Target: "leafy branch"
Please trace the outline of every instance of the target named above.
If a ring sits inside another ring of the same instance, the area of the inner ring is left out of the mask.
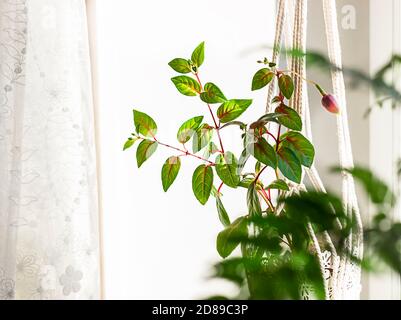
[[[294,272],[307,266],[317,266],[317,274],[305,269],[305,278],[297,282],[314,282],[318,292],[322,286],[322,278],[316,257],[313,252],[313,239],[310,228],[319,235],[329,231],[341,245],[348,229],[338,230],[338,219],[346,224],[347,217],[336,197],[311,193],[298,195],[291,194],[290,184],[300,184],[304,169],[313,166],[315,151],[310,141],[301,133],[303,126],[301,118],[295,110],[289,107],[295,88],[293,72],[282,70],[266,59],[259,62],[265,65],[254,74],[251,85],[252,91],[266,88],[275,77],[278,82],[279,92],[270,102],[275,109],[273,113],[261,115],[257,120],[248,124],[238,120],[252,105],[252,99],[228,99],[218,85],[212,82],[202,83],[199,71],[204,61],[204,41],[193,50],[190,59],[176,58],[169,62],[170,67],[179,74],[171,79],[178,92],[187,97],[198,97],[207,108],[212,123],[206,122],[201,114],[185,121],[178,129],[177,140],[184,148],[180,148],[158,141],[156,122],[148,115],[137,110],[133,110],[135,131],[125,143],[124,150],[132,147],[136,141],[140,141],[136,153],[138,168],[153,155],[160,144],[178,153],[171,156],[163,163],[161,177],[163,190],[167,192],[180,172],[182,156],[190,156],[200,161],[192,176],[192,190],[196,199],[204,206],[212,195],[215,199],[218,216],[224,228],[217,236],[216,249],[223,259],[229,259],[235,250],[240,247],[251,298],[260,298],[261,283],[270,278],[274,265],[273,261],[286,267],[288,272]],[[229,214],[223,204],[222,187],[246,189],[247,214],[232,222]],[[239,157],[225,148],[220,130],[238,126],[241,132],[237,139],[243,150]],[[314,86],[322,96],[322,106],[335,115],[341,111],[333,95],[327,93],[316,83],[307,79],[303,79]],[[275,176],[274,180],[265,179],[269,170]],[[188,151],[188,142],[192,142],[192,152]],[[318,209],[310,205],[318,200]],[[289,296],[296,297],[295,291]],[[299,199],[303,201],[300,206]]]

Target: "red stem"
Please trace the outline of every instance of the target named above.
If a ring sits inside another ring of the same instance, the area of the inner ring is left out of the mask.
[[[262,188],[262,190],[261,188],[262,192],[269,201],[271,201],[271,197],[267,194],[265,190]]]
[[[211,108],[210,104],[207,104],[209,111],[213,120],[218,137],[221,149],[221,153],[225,154],[224,153],[224,149],[222,141],[220,134],[220,124],[218,124]],[[202,92],[203,88],[202,90],[203,87],[200,79],[198,75],[198,73],[195,73],[196,78],[200,86]]]
[[[218,194],[220,194],[220,192],[224,184],[223,182],[222,182],[219,187],[217,191]]]
[[[195,75],[200,86],[202,92],[203,88],[203,87],[200,79],[197,72],[196,74],[195,72]]]
[[[191,156],[198,159],[206,162],[210,164],[208,165],[215,166],[215,163],[209,160],[194,154],[190,153],[189,151],[178,148],[161,142],[156,139],[156,137],[154,137],[154,141],[161,145],[174,150],[181,152],[186,156]]]
[[[219,125],[216,129],[220,145],[221,149],[221,152],[224,154],[225,153],[222,141],[220,134],[220,123]],[[211,107],[208,104],[209,108]]]
[[[275,140],[276,144],[278,144],[278,140],[277,139],[273,134],[268,131],[267,132],[268,136],[269,135]]]
[[[256,183],[259,179],[259,178],[264,171],[265,171],[268,166],[266,164],[266,167],[265,165],[257,175],[255,178]]]
[[[281,125],[280,123],[278,130],[278,132],[276,140],[276,151],[278,151],[279,145],[281,141],[280,142],[281,129]]]
[[[259,191],[260,196],[264,199],[267,204],[269,205],[270,209],[274,211],[274,207],[271,201],[268,197],[266,193],[261,191]],[[262,189],[261,189],[261,190],[265,191]]]
[[[268,196],[266,193],[264,189],[262,189],[264,193],[267,198],[270,205],[273,210],[274,210],[274,208],[273,204],[271,200],[270,193]]]

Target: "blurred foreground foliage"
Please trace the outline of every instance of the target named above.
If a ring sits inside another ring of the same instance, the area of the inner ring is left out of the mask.
[[[255,238],[249,232],[240,234],[230,240],[235,244],[242,243],[242,258],[238,257],[227,259],[215,265],[213,277],[227,280],[239,286],[238,295],[234,297],[215,296],[210,298],[229,299],[302,299],[305,288],[313,293],[315,298],[324,299],[323,277],[315,253],[311,250],[306,225],[310,221],[317,235],[327,232],[336,241],[335,245],[341,255],[344,242],[350,231],[355,227],[344,211],[340,197],[333,193],[322,193],[310,191],[280,199],[285,215],[274,216],[270,215],[257,219],[249,219],[248,228],[264,232]],[[397,200],[389,186],[376,176],[369,169],[358,166],[352,169],[333,168],[333,172],[340,173],[344,170],[350,173],[363,188],[370,200],[373,217],[364,230],[365,251],[362,261],[352,257],[365,270],[371,272],[387,272],[391,269],[401,275],[401,223],[395,221],[391,218]],[[374,91],[377,106],[381,107],[388,101],[394,109],[401,104],[401,94],[393,84],[392,71],[401,64],[401,56],[395,55],[372,77],[359,70],[350,68],[340,68],[332,64],[326,56],[316,52],[305,53],[291,49],[287,54],[305,58],[308,66],[317,68],[327,74],[332,71],[343,71],[348,82],[352,88],[369,87]],[[282,244],[289,241],[288,250],[283,250]],[[401,177],[401,160],[399,160],[398,173]],[[343,227],[339,229],[336,221],[340,221]],[[361,215],[367,217],[366,212]]]
[[[315,253],[309,249],[309,239],[305,225],[309,220],[312,224],[314,229],[317,234],[327,231],[337,242],[337,248],[341,249],[341,245],[353,227],[350,220],[344,212],[341,200],[338,196],[332,193],[321,193],[311,191],[281,199],[286,215],[259,217],[248,220],[248,226],[264,231],[255,238],[251,232],[237,235],[228,241],[235,243],[242,243],[242,251],[243,257],[235,257],[227,259],[215,265],[213,277],[228,280],[239,287],[238,295],[234,297],[215,296],[210,298],[251,299],[302,299],[304,290],[312,291],[316,299],[323,299],[324,295],[322,274]],[[396,198],[388,186],[368,169],[356,166],[353,170],[347,170],[363,188],[367,194],[376,213],[369,226],[365,230],[365,254],[362,261],[357,261],[365,270],[373,272],[388,271],[388,267],[401,274],[401,224],[393,221],[389,214],[395,208]],[[291,239],[291,251],[283,251],[281,244],[283,239]],[[335,222],[338,217],[344,228],[338,229]],[[334,168],[332,172],[340,172],[341,168]]]

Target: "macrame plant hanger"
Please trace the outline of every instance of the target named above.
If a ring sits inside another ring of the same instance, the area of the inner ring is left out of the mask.
[[[310,234],[315,252],[319,260],[321,271],[325,281],[325,298],[337,300],[346,299],[359,299],[361,288],[361,273],[360,266],[350,257],[362,258],[363,252],[363,228],[356,195],[353,176],[345,172],[342,175],[342,198],[344,209],[355,226],[346,240],[345,250],[339,255],[334,244],[327,232],[318,239],[310,223],[307,230]],[[336,0],[322,0],[323,6],[329,60],[335,67],[331,72],[333,88],[333,93],[337,99],[341,110],[337,118],[337,130],[339,157],[340,166],[344,168],[350,168],[354,167],[348,122],[344,76],[341,70],[342,66],[341,47],[337,22]],[[306,53],[307,19],[307,0],[278,0],[278,6],[275,38],[272,62],[279,63],[280,50],[285,34],[285,47]],[[300,57],[293,54],[287,54],[287,64],[293,75],[295,86],[294,95],[290,102],[290,107],[294,108],[300,115],[304,124],[303,134],[312,142],[312,130],[307,88],[307,83],[302,79],[306,77],[306,62],[304,57]],[[306,175],[316,191],[327,192],[324,186],[315,165],[306,170]],[[274,112],[271,101],[277,90],[277,81],[275,80],[269,88],[267,100],[266,113]],[[305,187],[303,183],[299,185],[290,184],[291,188],[289,194],[305,191]],[[306,289],[306,298],[310,298],[314,294]],[[338,227],[342,227],[340,221],[337,221]]]

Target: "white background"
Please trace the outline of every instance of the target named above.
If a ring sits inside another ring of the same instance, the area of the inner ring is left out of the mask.
[[[100,108],[101,146],[103,177],[103,196],[105,237],[106,298],[118,299],[153,298],[202,298],[212,294],[229,292],[231,288],[214,281],[207,281],[212,265],[218,258],[215,248],[215,238],[221,228],[213,201],[202,207],[194,198],[191,188],[191,175],[198,162],[186,158],[177,179],[167,194],[163,193],[160,178],[161,166],[171,152],[160,147],[156,154],[138,170],[136,164],[134,149],[123,153],[122,144],[133,130],[132,109],[136,108],[150,114],[158,124],[160,140],[175,144],[176,131],[182,122],[195,115],[205,115],[205,120],[209,120],[207,110],[198,98],[181,96],[169,80],[176,74],[167,64],[174,57],[189,57],[193,49],[202,41],[206,40],[206,59],[201,71],[202,82],[212,81],[218,84],[228,98],[255,98],[254,106],[244,115],[245,120],[253,118],[264,112],[264,93],[251,94],[250,85],[252,77],[258,66],[255,61],[269,53],[258,50],[244,55],[244,50],[258,46],[271,44],[274,30],[275,1],[205,0],[200,2],[179,0],[150,1],[114,0],[110,1],[98,1],[97,7]],[[244,192],[224,190],[227,208],[232,217],[243,213],[246,207]],[[228,136],[228,130],[225,139],[231,143],[237,141],[239,132],[234,131],[235,137]]]

